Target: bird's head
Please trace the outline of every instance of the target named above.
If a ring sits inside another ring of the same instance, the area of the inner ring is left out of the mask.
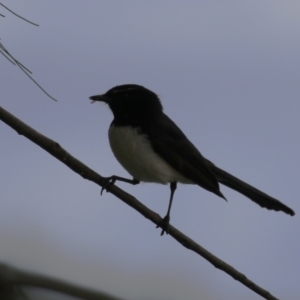
[[[116,86],[107,91],[105,94],[92,96],[89,98],[93,101],[101,101],[107,103],[114,115],[115,119],[121,120],[128,119],[132,120],[137,119],[141,120],[144,118],[152,118],[161,114],[163,110],[161,103],[158,97],[155,93],[144,87],[139,85],[131,84],[126,84],[124,85]]]

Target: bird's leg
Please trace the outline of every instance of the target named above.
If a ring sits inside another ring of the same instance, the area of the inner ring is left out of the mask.
[[[104,177],[102,178],[104,182],[103,186],[101,190],[101,196],[103,192],[105,189],[108,193],[109,186],[110,188],[116,181],[120,181],[125,182],[130,184],[135,185],[140,183],[140,181],[134,178],[133,179],[129,179],[113,175],[113,176],[108,177]]]
[[[161,237],[166,231],[166,234],[168,234],[170,217],[170,213],[173,199],[174,194],[177,187],[177,182],[171,182],[170,185],[170,189],[171,191],[169,203],[168,210],[166,215],[163,219],[162,223],[155,228],[161,227],[162,228]]]

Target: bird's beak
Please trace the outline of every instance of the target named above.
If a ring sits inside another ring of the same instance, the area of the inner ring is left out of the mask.
[[[109,99],[104,95],[97,95],[89,97],[90,100],[92,100],[91,104],[92,103],[93,103],[97,101],[101,101],[107,103],[108,103]]]

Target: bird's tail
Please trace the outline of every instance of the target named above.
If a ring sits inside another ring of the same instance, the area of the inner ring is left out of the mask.
[[[292,216],[296,213],[290,208],[276,199],[270,196],[248,184],[239,179],[223,170],[219,168],[210,162],[211,166],[211,169],[218,181],[220,183],[239,192],[253,201],[262,207],[269,209],[269,210],[282,211]]]

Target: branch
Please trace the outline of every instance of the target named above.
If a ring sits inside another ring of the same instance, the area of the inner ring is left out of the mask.
[[[21,286],[28,286],[47,289],[58,292],[66,294],[77,298],[81,298],[87,300],[121,300],[101,292],[95,291],[72,284],[46,276],[41,275],[23,271],[8,266],[4,264],[0,263],[0,287],[5,286],[8,291],[13,290],[13,288]]]
[[[9,126],[15,130],[21,135],[26,137],[49,153],[85,179],[92,181],[102,187],[105,187],[105,178],[101,176],[78,160],[65,150],[56,142],[44,136],[27,125],[2,108],[0,106],[0,119]],[[252,290],[266,299],[271,300],[276,300],[276,298],[267,291],[260,287],[250,280],[244,275],[225,262],[218,258],[187,236],[182,233],[174,227],[170,225],[169,230],[169,234],[186,248],[191,250],[203,257],[217,268],[223,271]],[[113,184],[108,189],[110,193],[111,193],[133,208],[145,217],[157,225],[162,224],[162,219],[159,215],[148,208],[131,195],[122,190]]]
[[[1,3],[0,4],[2,6],[10,12],[16,16],[33,25],[38,26],[40,25],[37,24],[32,22],[17,14],[7,7]],[[6,16],[2,15],[0,15],[4,17]]]
[[[4,46],[0,41],[0,53],[14,65],[16,65],[32,80],[47,96],[53,100],[56,101],[58,101],[48,93],[46,91],[42,86],[37,83],[30,74],[32,74],[32,72],[16,59],[14,58]]]
[[[58,101],[48,93],[46,91],[36,80],[35,81],[31,75],[33,73],[28,69],[21,63],[11,55],[7,49],[6,49],[2,43],[0,43],[0,54],[1,54],[14,65],[18,66],[37,86],[50,98],[55,101]],[[29,23],[36,26],[40,26],[39,25],[32,22],[17,14],[10,9],[6,6],[1,3],[0,2],[0,6],[4,7],[7,10],[16,16]],[[5,17],[4,15],[0,14],[0,16]]]

